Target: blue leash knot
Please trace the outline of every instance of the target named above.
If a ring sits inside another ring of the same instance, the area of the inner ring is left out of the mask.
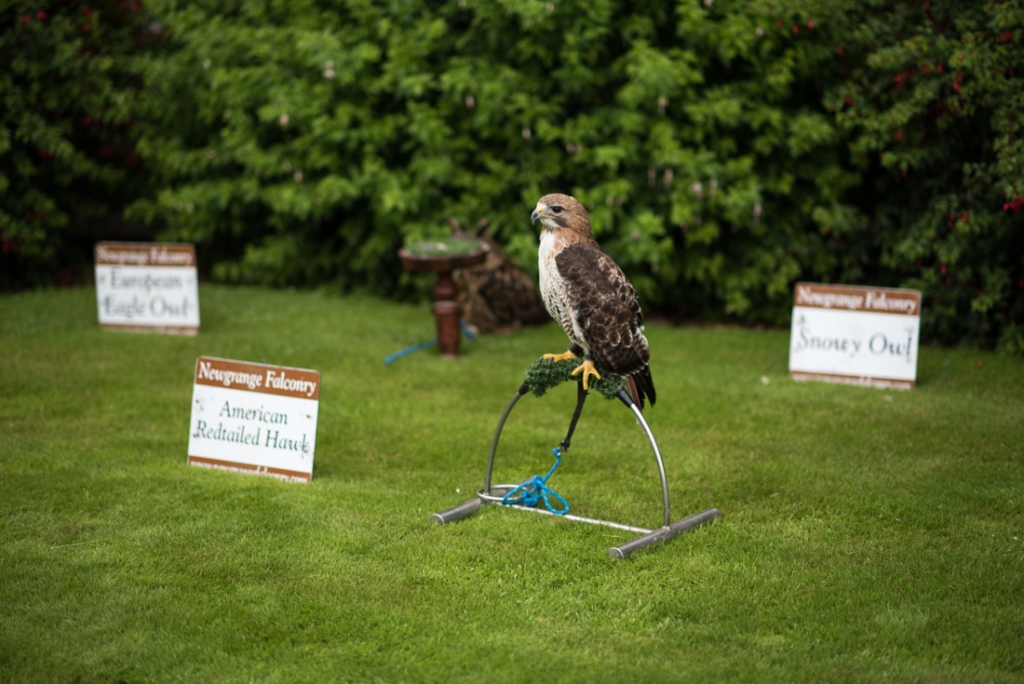
[[[518,504],[534,508],[542,500],[549,511],[556,515],[564,515],[568,513],[570,507],[565,499],[546,484],[547,480],[551,477],[560,464],[563,451],[558,447],[554,447],[553,454],[556,458],[555,463],[543,478],[537,475],[508,492],[502,499],[502,505],[514,505]],[[551,502],[551,496],[563,505],[561,509],[556,509]]]

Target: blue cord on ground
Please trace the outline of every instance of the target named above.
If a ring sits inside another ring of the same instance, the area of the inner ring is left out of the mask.
[[[384,362],[389,365],[394,361],[414,352],[417,351],[428,348],[436,344],[436,339],[432,339],[424,342],[412,345],[390,355],[384,358]]]
[[[565,499],[545,484],[559,466],[563,451],[558,447],[554,447],[553,454],[556,458],[555,463],[542,479],[538,474],[530,480],[519,485],[505,495],[502,500],[502,505],[514,505],[518,504],[534,508],[542,500],[549,511],[556,515],[564,515],[568,513],[570,507]],[[556,509],[551,502],[551,496],[563,505],[561,509]]]
[[[436,338],[412,345],[387,356],[384,359],[385,364],[389,365],[395,361],[414,352],[428,348],[437,344]],[[469,341],[475,341],[476,335],[470,327],[461,319],[458,325]]]

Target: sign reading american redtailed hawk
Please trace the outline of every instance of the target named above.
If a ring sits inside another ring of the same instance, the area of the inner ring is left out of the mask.
[[[309,482],[312,475],[316,438],[321,379],[318,371],[202,356],[196,361],[188,451],[188,465],[268,476],[291,482]]]

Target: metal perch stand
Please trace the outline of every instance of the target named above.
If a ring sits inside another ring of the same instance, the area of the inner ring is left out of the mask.
[[[682,533],[695,529],[712,521],[723,514],[716,508],[710,508],[672,523],[668,487],[663,461],[655,438],[641,411],[625,389],[620,389],[615,395],[634,415],[651,445],[656,460],[661,484],[663,515],[663,526],[653,530],[615,522],[567,514],[557,516],[572,521],[599,525],[642,534],[642,535],[608,550],[608,555],[614,558],[623,559],[640,549],[668,540]],[[530,390],[528,383],[524,383],[513,396],[500,416],[491,445],[486,470],[484,485],[473,499],[441,512],[432,515],[431,519],[442,525],[470,516],[487,503],[501,505],[506,494],[516,488],[518,484],[502,484],[492,485],[492,475],[496,452],[503,428],[511,412],[521,397]],[[566,438],[562,443],[562,448],[567,449],[587,394],[580,383],[577,406]],[[555,516],[551,511],[540,508],[506,504],[502,507]]]

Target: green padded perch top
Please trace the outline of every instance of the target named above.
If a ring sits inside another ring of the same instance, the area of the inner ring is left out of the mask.
[[[538,397],[542,396],[546,391],[564,382],[572,380],[582,383],[582,374],[574,377],[570,374],[583,363],[583,357],[574,358],[555,363],[539,359],[534,362],[526,372],[526,384],[531,392]],[[591,390],[596,390],[608,399],[616,398],[617,393],[627,385],[624,379],[595,365],[601,379],[597,380],[592,377],[589,384]]]

